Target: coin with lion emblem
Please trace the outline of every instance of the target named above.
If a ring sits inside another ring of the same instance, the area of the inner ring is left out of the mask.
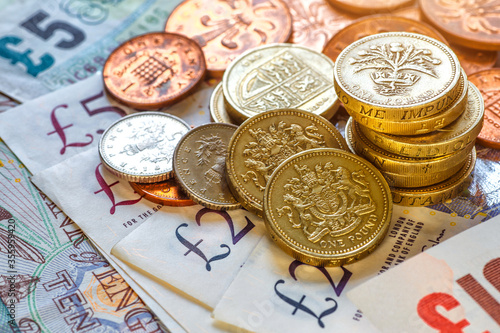
[[[262,113],[248,119],[236,130],[228,146],[228,154],[226,158],[227,175],[229,188],[233,194],[241,203],[248,210],[262,217],[262,204],[264,189],[269,178],[276,167],[287,158],[305,150],[324,147],[347,149],[347,144],[337,129],[328,121],[322,117],[309,112],[295,109],[281,109]]]
[[[365,160],[344,150],[323,148],[305,151],[286,160],[277,168],[269,180],[264,195],[264,220],[272,239],[286,252],[296,259],[310,265],[321,266],[338,266],[351,263],[364,257],[373,251],[383,239],[388,229],[392,213],[392,199],[389,186],[380,172]]]

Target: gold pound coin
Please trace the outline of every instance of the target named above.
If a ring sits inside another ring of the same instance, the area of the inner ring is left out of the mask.
[[[262,208],[263,196],[267,181],[276,167],[287,158],[295,154],[309,149],[325,147],[347,149],[347,145],[344,139],[334,125],[322,117],[309,112],[295,109],[283,109],[264,112],[248,119],[235,132],[229,144],[226,163],[228,182],[230,189],[239,202],[248,210],[262,217]]]
[[[447,155],[463,149],[474,141],[481,130],[483,122],[484,110],[484,102],[479,91],[473,84],[469,82],[466,110],[456,120],[449,125],[427,134],[412,136],[398,136],[375,131],[361,125],[357,127],[366,137],[370,141],[379,147],[389,152],[403,156],[421,158],[429,158]]]
[[[393,187],[391,189],[393,201],[396,204],[404,206],[429,206],[444,202],[459,195],[469,186],[469,178],[474,168],[476,160],[476,151],[474,147],[466,162],[459,171],[446,181],[431,186],[413,189]]]
[[[340,103],[334,91],[333,80],[334,63],[325,55],[302,46],[291,44],[273,44],[252,49],[246,52],[230,64],[223,76],[223,88],[227,111],[236,122],[240,123],[257,114],[270,110],[286,108],[295,108],[307,111],[330,119],[338,109]]]
[[[190,198],[197,203],[211,209],[220,210],[229,210],[241,208],[241,204],[237,201],[231,193],[227,185],[226,176],[226,164],[227,146],[229,141],[237,128],[237,126],[231,124],[211,123],[194,128],[181,138],[174,152],[173,165],[175,176],[178,182]]]
[[[352,151],[365,158],[376,167],[381,170],[401,175],[422,175],[446,171],[452,166],[456,164],[462,164],[467,158],[474,145],[473,141],[463,149],[448,155],[432,158],[411,158],[394,154],[386,151],[373,144],[360,132],[358,124],[350,118],[347,123],[346,128],[346,139]]]
[[[429,186],[442,182],[446,180],[459,171],[466,162],[459,164],[451,165],[449,169],[437,172],[422,174],[398,174],[380,170],[382,174],[390,186],[394,187],[413,188]]]
[[[216,122],[221,123],[225,123],[238,125],[233,119],[232,120],[226,110],[224,98],[223,93],[222,82],[220,82],[215,88],[212,93],[210,100],[210,111],[212,119]]]
[[[264,220],[272,239],[286,252],[296,259],[310,265],[321,266],[338,266],[348,264],[360,259],[371,253],[383,239],[388,229],[392,213],[392,200],[388,184],[377,169],[358,156],[338,149],[313,149],[290,157],[277,168],[269,180],[264,195]]]
[[[407,122],[432,116],[443,112],[459,96],[461,71],[459,62],[456,56],[450,48],[441,42],[423,35],[404,32],[389,32],[366,37],[351,44],[342,51],[335,63],[335,90],[348,112],[381,121],[392,121]]]
[[[430,117],[414,120],[410,122],[404,122],[380,120],[376,120],[357,113],[350,112],[351,116],[360,124],[373,130],[378,132],[399,135],[417,135],[429,133],[442,128],[448,125],[458,118],[463,113],[466,108],[468,100],[467,98],[468,90],[466,85],[467,83],[467,79],[463,70],[460,82],[460,91],[459,95],[450,107],[440,114]]]
[[[142,112],[125,116],[109,126],[105,131],[99,141],[99,155],[104,166],[115,176],[132,182],[145,183],[159,182],[171,178],[173,174],[172,159],[175,148],[181,137],[189,131],[190,127],[185,121],[169,114],[161,112]]]

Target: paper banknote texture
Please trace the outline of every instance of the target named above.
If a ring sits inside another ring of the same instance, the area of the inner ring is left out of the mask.
[[[369,281],[349,292],[348,296],[382,332],[493,332],[498,331],[500,324],[499,307],[498,303],[500,288],[500,246],[498,240],[500,229],[500,218],[494,218],[470,229],[431,249],[413,258],[399,267]]]

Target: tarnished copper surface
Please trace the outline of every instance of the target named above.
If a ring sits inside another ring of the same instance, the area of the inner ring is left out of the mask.
[[[184,193],[183,193],[180,187],[177,183],[175,179],[168,179],[168,180],[156,183],[138,183],[130,182],[131,187],[140,195],[149,201],[169,206],[188,206],[196,204]]]
[[[483,127],[477,139],[480,144],[484,146],[493,148],[500,149],[500,68],[495,68],[475,73],[469,76],[469,80],[477,86],[484,100],[485,107],[485,111]]]
[[[479,71],[492,68],[496,64],[498,52],[494,51],[481,50],[473,49],[456,45],[451,45],[453,51],[454,51],[467,75],[469,75]]]
[[[331,59],[335,61],[342,50],[352,43],[364,37],[380,33],[400,31],[423,34],[446,43],[445,38],[437,31],[433,28],[423,23],[412,20],[404,17],[400,17],[389,15],[375,15],[359,19],[343,29],[333,36],[323,49],[323,53]]]
[[[174,9],[166,23],[165,30],[182,34],[195,39],[203,49],[209,74],[215,77],[221,77],[228,64],[244,51],[265,44],[287,42],[292,30],[292,19],[287,6],[282,0],[262,0],[258,1],[240,0],[222,1],[188,0],[181,3]]]
[[[178,34],[161,32],[155,32],[142,35],[131,39],[122,44],[110,54],[103,69],[104,84],[109,94],[121,102],[137,109],[158,109],[173,103],[186,96],[202,79],[206,71],[205,61],[202,50],[196,42],[184,36]]]
[[[387,12],[403,7],[410,5],[414,0],[328,0],[333,6],[338,8],[344,10],[357,14],[371,14],[383,12]]]
[[[339,10],[332,6],[325,0],[283,0],[288,4],[293,21],[293,30],[290,38],[290,42],[311,48],[319,52],[321,52],[328,41],[333,35],[358,18],[358,16]]]
[[[477,49],[492,50],[500,50],[500,0],[494,0],[468,1],[463,0],[459,1],[441,0],[420,0],[419,3],[424,17],[432,24],[442,32],[442,33],[450,42]]]

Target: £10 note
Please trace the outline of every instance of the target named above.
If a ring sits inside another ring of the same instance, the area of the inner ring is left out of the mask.
[[[496,332],[500,330],[500,244],[497,237],[500,232],[500,218],[497,217],[479,225],[413,258],[399,267],[367,282],[352,290],[348,296],[363,312],[377,328],[385,332]]]
[[[146,327],[152,331],[167,331],[115,269],[113,269],[73,221],[68,217],[46,196],[37,190],[29,180],[30,174],[4,143],[0,141],[0,186],[2,193],[0,202],[0,332],[35,332],[96,331],[119,332],[127,329],[131,332],[140,332],[142,327]]]
[[[114,245],[135,231],[150,218],[163,212],[164,218],[155,220],[159,223],[180,226],[191,216],[192,210],[183,217],[183,208],[178,208],[176,214],[168,214],[165,207],[149,202],[133,191],[128,182],[115,177],[102,166],[96,149],[92,149],[70,158],[33,176],[32,181],[66,213],[97,246],[116,270],[165,324],[170,330],[177,332],[181,327],[188,331],[199,332],[202,328],[207,332],[220,332],[220,327],[216,326],[207,308],[184,297],[158,279],[121,260],[110,252]],[[182,227],[180,233],[188,238],[188,231],[196,230],[196,222],[190,221],[190,227]],[[158,303],[166,313],[162,315],[154,305],[147,302]],[[223,262],[212,262],[213,267]],[[198,239],[192,239],[195,245]],[[191,251],[187,247],[184,253]],[[207,214],[206,218],[214,215]],[[246,221],[242,215],[242,221]]]

